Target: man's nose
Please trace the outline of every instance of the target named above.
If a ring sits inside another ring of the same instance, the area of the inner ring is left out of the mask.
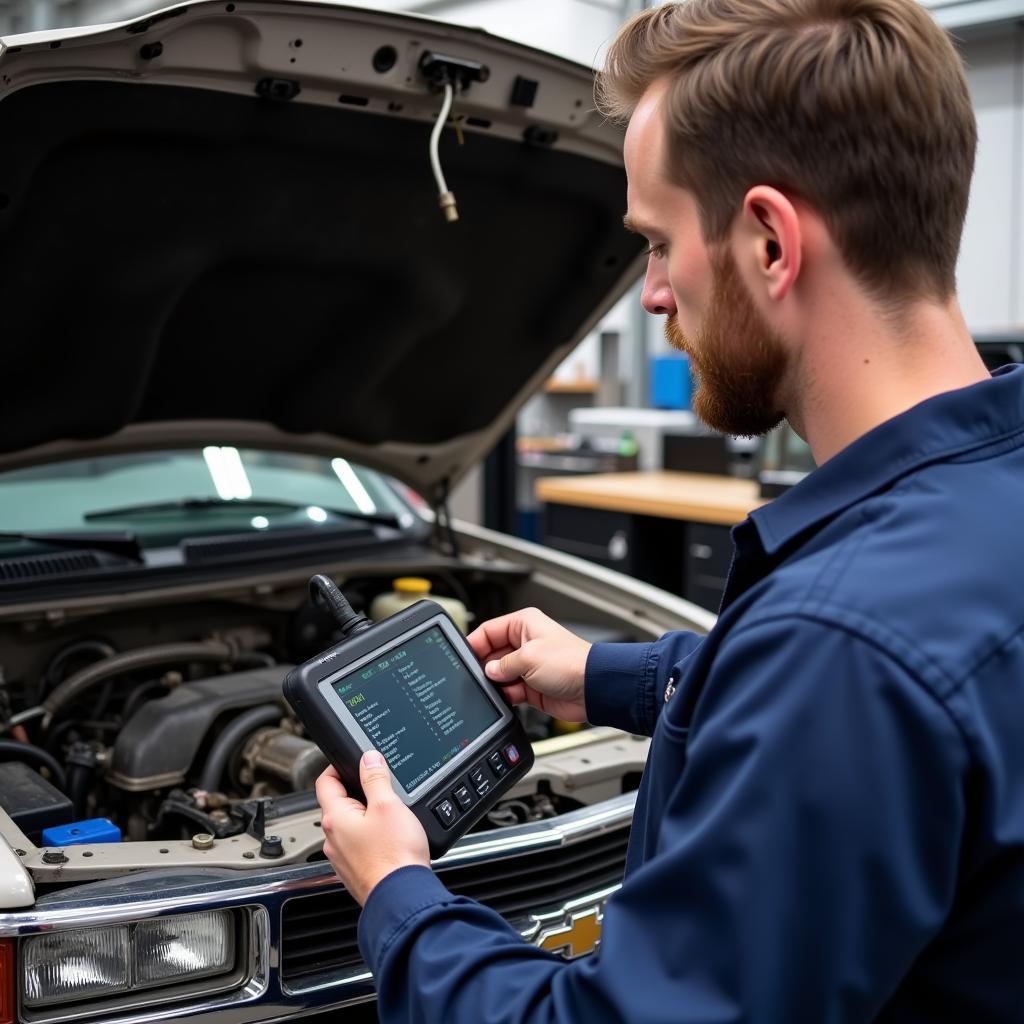
[[[675,316],[677,311],[669,283],[667,273],[651,259],[648,265],[641,296],[641,304],[645,311],[653,315]]]

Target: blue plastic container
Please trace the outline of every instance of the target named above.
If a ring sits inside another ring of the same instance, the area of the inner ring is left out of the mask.
[[[692,386],[689,359],[685,356],[671,355],[651,358],[651,399],[653,408],[666,409],[689,409],[691,405],[691,396]]]
[[[87,844],[120,842],[122,837],[120,829],[106,818],[84,820],[66,825],[47,828],[42,831],[42,846],[47,847],[62,847]]]

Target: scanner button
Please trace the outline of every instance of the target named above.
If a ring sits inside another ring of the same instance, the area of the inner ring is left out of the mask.
[[[454,823],[458,816],[458,812],[453,804],[449,799],[443,800],[434,807],[434,813],[445,828],[450,828]]]
[[[502,752],[505,760],[510,766],[514,767],[519,763],[521,756],[516,746],[512,744],[505,746]]]
[[[473,798],[469,789],[465,784],[460,784],[454,791],[452,795],[459,806],[463,811],[469,809],[473,802]]]
[[[469,775],[470,781],[477,794],[481,796],[485,794],[489,791],[491,785],[490,781],[484,774],[482,766],[478,766],[472,770]]]
[[[499,778],[507,774],[508,769],[499,752],[495,751],[488,756],[488,762],[496,777]]]

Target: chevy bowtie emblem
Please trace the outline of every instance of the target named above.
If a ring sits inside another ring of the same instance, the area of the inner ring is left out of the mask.
[[[567,914],[568,920],[563,924],[543,929],[534,941],[536,945],[544,949],[561,954],[568,959],[575,959],[591,952],[599,945],[603,918],[603,906],[596,906]]]

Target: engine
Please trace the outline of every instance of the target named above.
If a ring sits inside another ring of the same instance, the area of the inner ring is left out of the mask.
[[[51,648],[36,634],[2,646],[15,652],[0,679],[0,804],[36,843],[45,828],[103,817],[115,823],[126,840],[188,839],[202,833],[222,838],[250,831],[271,814],[289,814],[315,807],[314,782],[328,762],[290,711],[282,695],[282,681],[290,668],[333,643],[334,620],[302,598],[290,607],[212,603],[186,608],[94,619],[90,630]],[[542,807],[515,801],[494,811],[493,826],[557,813],[549,798]],[[357,607],[365,607],[387,585],[375,579],[345,590]],[[547,735],[550,727],[529,721],[534,736]],[[487,593],[479,593],[478,607],[491,614]]]
[[[317,746],[301,735],[301,729],[283,701],[280,690],[288,665],[276,665],[197,680],[174,687],[167,695],[147,701],[133,715],[115,738],[103,776],[111,804],[136,807],[135,815],[129,815],[132,836],[152,838],[183,832],[194,833],[197,828],[219,837],[243,830],[249,817],[245,804],[253,801],[311,791],[316,778],[328,763]]]

